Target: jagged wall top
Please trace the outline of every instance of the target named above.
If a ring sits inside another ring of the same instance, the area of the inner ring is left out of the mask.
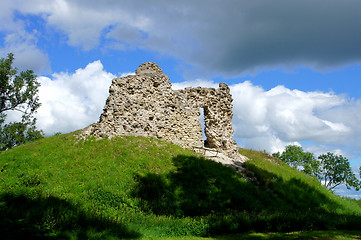
[[[213,88],[190,87],[183,90],[172,90],[170,81],[168,77],[160,68],[156,63],[148,62],[139,66],[134,75],[113,79],[112,83],[109,90],[109,96],[107,100],[103,111],[98,122],[83,130],[83,134],[88,135],[93,135],[99,137],[125,135],[151,136],[180,145],[187,148],[207,146],[224,152],[229,156],[234,156],[238,154],[238,147],[233,139],[232,118],[232,98],[229,88],[226,84],[221,83],[217,89]],[[204,108],[205,134],[208,140],[204,141],[202,131],[200,116],[200,109]]]

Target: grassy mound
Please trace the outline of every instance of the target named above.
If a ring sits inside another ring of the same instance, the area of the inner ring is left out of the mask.
[[[247,174],[258,181],[248,181],[235,173],[232,169],[206,159],[192,152],[159,140],[139,137],[123,137],[99,140],[91,139],[79,141],[71,133],[47,138],[37,142],[20,146],[0,154],[0,231],[4,239],[28,238],[51,239],[109,239],[172,236],[205,236],[252,231],[262,232],[273,231],[279,232],[308,230],[341,229],[360,230],[361,210],[358,202],[340,198],[323,188],[318,181],[282,164],[276,164],[266,159],[271,157],[263,153],[242,149],[241,153],[253,160],[246,163]]]

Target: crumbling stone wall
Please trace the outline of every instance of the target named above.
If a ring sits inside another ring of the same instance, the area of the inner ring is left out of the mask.
[[[196,111],[201,108],[204,108],[205,133],[207,139],[204,143],[205,147],[215,148],[224,150],[231,149],[235,144],[232,138],[233,137],[232,120],[233,115],[232,108],[232,102],[233,100],[231,96],[229,87],[224,83],[221,82],[218,89],[210,88],[203,88],[199,87],[195,88],[187,88],[184,90],[178,90],[180,94],[185,95],[190,104],[196,107]]]
[[[194,147],[204,147],[214,148],[233,158],[238,156],[237,145],[233,139],[232,118],[232,98],[229,87],[222,82],[217,89],[213,88],[187,88],[183,90],[172,90],[168,76],[164,74],[157,64],[149,62],[143,64],[136,70],[136,74],[114,79],[113,80],[109,90],[109,95],[98,123],[93,124],[83,130],[83,135],[91,135],[99,137],[110,136],[130,135],[154,137],[180,145],[180,146],[192,149]],[[202,129],[200,119],[200,109],[204,108],[205,133],[207,140],[203,140]]]

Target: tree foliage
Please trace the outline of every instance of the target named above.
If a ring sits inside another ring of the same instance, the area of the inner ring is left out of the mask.
[[[337,155],[329,152],[321,155],[317,158],[321,161],[321,174],[324,184],[327,188],[332,189],[336,187],[341,184],[345,184],[348,189],[353,188],[359,191],[361,183],[354,174],[347,158],[346,158],[341,155]]]
[[[287,145],[285,150],[282,154],[278,152],[272,155],[275,157],[286,163],[292,167],[299,169],[307,174],[315,177],[321,181],[322,185],[331,190],[340,185],[341,184],[345,184],[348,189],[353,188],[359,190],[361,186],[360,180],[358,180],[353,172],[348,159],[341,155],[337,155],[329,152],[321,155],[316,159],[313,154],[309,152],[305,152],[302,147],[294,145]],[[361,174],[361,166],[360,168],[360,176]]]
[[[32,70],[22,71],[19,75],[17,69],[12,66],[14,60],[14,56],[11,52],[7,58],[1,58],[0,61],[0,149],[1,151],[9,149],[20,144],[38,139],[43,137],[43,132],[36,129],[36,119],[33,115],[40,106],[38,95],[37,95],[40,84],[38,83]],[[17,122],[6,122],[7,114],[11,111],[15,111],[21,113],[21,119]]]
[[[311,152],[305,152],[301,146],[293,145],[289,145],[285,147],[285,151],[281,154],[279,152],[272,155],[275,157],[286,163],[292,167],[299,169],[309,175],[310,175],[314,176],[318,178],[320,173],[320,164]]]

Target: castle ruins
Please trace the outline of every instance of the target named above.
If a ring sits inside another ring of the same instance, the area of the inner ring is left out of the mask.
[[[129,135],[153,137],[179,145],[193,150],[206,147],[223,153],[234,160],[239,156],[237,144],[233,139],[232,116],[232,98],[229,87],[224,83],[220,83],[218,88],[188,87],[182,90],[173,90],[168,77],[155,63],[148,62],[143,64],[136,70],[136,74],[113,79],[105,106],[98,122],[89,126],[83,130],[83,135],[91,135],[96,137]],[[205,128],[204,132],[206,139],[204,141],[200,117],[203,108]]]

